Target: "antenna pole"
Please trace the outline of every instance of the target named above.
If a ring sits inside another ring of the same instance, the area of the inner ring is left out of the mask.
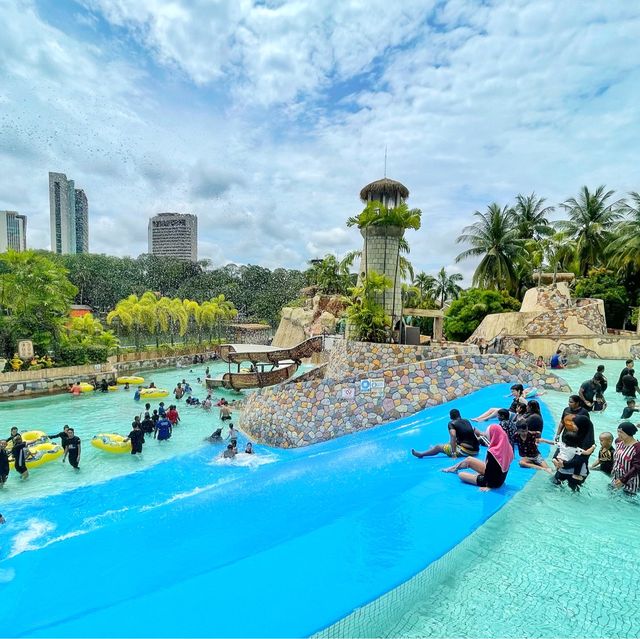
[[[387,145],[385,145],[384,165],[384,178],[386,178],[387,166]]]

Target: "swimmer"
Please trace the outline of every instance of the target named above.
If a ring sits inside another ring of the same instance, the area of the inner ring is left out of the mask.
[[[130,390],[130,386],[128,382],[126,383],[125,383],[124,387],[124,391],[128,391]]]
[[[252,442],[247,442],[244,453],[245,452],[247,454],[254,454]]]
[[[138,386],[134,394],[134,399],[135,401],[139,401],[141,397],[142,386]]]
[[[63,463],[68,457],[70,465],[75,469],[79,471],[79,466],[81,450],[81,442],[80,438],[76,436],[73,428],[68,428],[68,437],[63,458]]]
[[[223,458],[228,458],[232,459],[236,456],[237,452],[236,448],[231,444],[228,444],[227,448],[225,450],[222,455]]]
[[[230,440],[230,444],[235,448],[237,449],[237,444],[238,432],[234,427],[234,426],[231,422],[229,425],[229,432],[226,439]]]
[[[156,423],[155,431],[154,436],[157,440],[161,441],[170,439],[172,435],[172,426],[170,421],[165,416],[161,416]]]
[[[141,429],[141,425],[137,416],[135,421],[133,423],[133,429],[128,436],[124,441],[131,441],[131,455],[142,454],[142,446],[145,441],[144,437],[144,433]]]
[[[526,404],[524,388],[522,384],[515,384],[511,386],[511,395],[513,398],[512,402],[509,408],[510,412],[515,413],[518,405],[521,404]],[[473,422],[483,422],[496,417],[499,408],[492,408],[475,418],[470,419]]]
[[[4,440],[0,440],[0,488],[2,488],[7,480],[10,471],[9,458],[6,448],[7,442]]]
[[[60,438],[62,448],[66,450],[67,441],[69,437],[69,425],[64,425],[63,430],[56,434],[46,435],[51,439]]]
[[[12,452],[14,459],[14,465],[16,472],[18,472],[23,480],[27,479],[29,475],[26,464],[26,460],[29,454],[27,447],[26,449],[27,444],[23,441],[21,435],[17,434],[13,439],[13,445]]]
[[[13,426],[10,430],[10,434],[6,441],[9,442],[13,442],[16,437],[18,434],[18,428]]]
[[[222,442],[222,428],[217,428],[209,437],[204,440],[209,442],[212,443]]]

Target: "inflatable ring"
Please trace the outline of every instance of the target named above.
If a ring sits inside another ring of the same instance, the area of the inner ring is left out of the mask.
[[[529,388],[525,390],[524,395],[525,398],[530,399],[536,397],[538,393],[538,389],[534,387],[535,388]]]
[[[110,392],[117,391],[119,390],[118,386],[114,385],[109,385],[108,387],[108,391]]]
[[[120,385],[128,384],[139,385],[143,383],[145,378],[137,376],[122,376],[117,378],[116,382]]]
[[[27,431],[28,432],[21,433],[22,439],[28,446],[32,446],[38,444],[42,444],[50,442],[45,432],[37,430]]]
[[[124,441],[126,438],[122,435],[111,433],[101,434],[93,436],[91,442],[92,446],[109,453],[131,453],[131,441]]]
[[[94,391],[94,386],[86,382],[81,382],[79,385],[82,393],[86,393]]]
[[[160,398],[167,397],[169,394],[168,390],[165,389],[150,388],[146,389],[141,389],[140,394],[141,399],[144,398]]]
[[[28,450],[31,456],[27,456],[25,462],[28,469],[36,468],[44,464],[57,459],[63,455],[64,451],[60,445],[49,442],[29,446]]]

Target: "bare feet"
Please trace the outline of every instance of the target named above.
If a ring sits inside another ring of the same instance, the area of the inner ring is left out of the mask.
[[[542,470],[543,470],[549,474],[553,474],[553,472],[551,468],[549,467],[543,467]]]
[[[414,449],[412,447],[411,451],[412,455],[418,458],[422,458],[423,456],[422,454],[418,452]]]
[[[442,472],[449,473],[454,473],[456,472],[460,469],[462,461],[452,466],[441,469]]]

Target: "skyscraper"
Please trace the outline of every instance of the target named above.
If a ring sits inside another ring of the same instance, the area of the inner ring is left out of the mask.
[[[69,254],[88,252],[88,202],[83,190],[75,189],[74,180],[68,180],[65,174],[49,172],[49,179],[51,248],[55,253]]]
[[[26,250],[26,234],[27,218],[25,215],[21,215],[14,211],[5,210],[0,212],[0,253],[5,252],[10,249],[17,251],[22,251]]]
[[[88,201],[84,190],[80,189],[75,189],[75,223],[76,245],[76,253],[88,253]]]
[[[197,261],[197,216],[191,214],[169,213],[161,213],[149,219],[148,232],[148,239],[149,253],[159,256],[175,258],[184,260]]]

